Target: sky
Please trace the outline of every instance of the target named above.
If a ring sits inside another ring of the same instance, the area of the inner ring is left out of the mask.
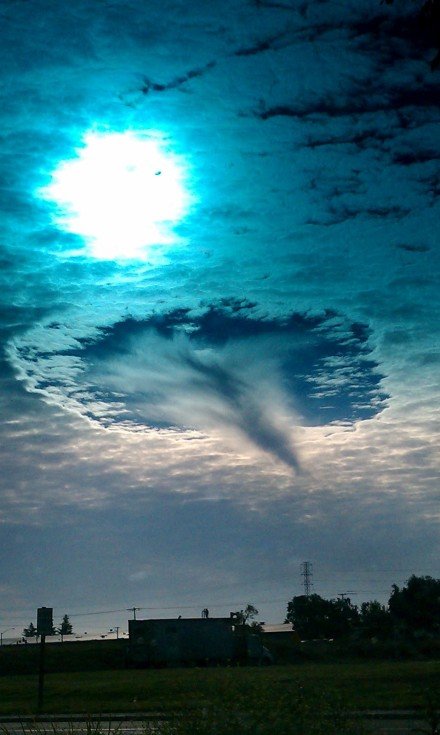
[[[439,576],[439,380],[439,233],[438,72],[429,67],[435,51],[415,19],[416,5],[409,0],[391,5],[374,0],[164,0],[160,3],[136,0],[4,0],[1,11],[0,162],[0,402],[1,629],[27,626],[41,606],[53,607],[56,622],[68,612],[76,631],[126,626],[129,607],[141,607],[137,617],[199,615],[203,607],[220,616],[253,603],[266,623],[282,622],[289,599],[302,593],[301,562],[313,563],[313,591],[327,598],[349,591],[353,602],[389,598],[391,583],[403,584],[412,573]]]

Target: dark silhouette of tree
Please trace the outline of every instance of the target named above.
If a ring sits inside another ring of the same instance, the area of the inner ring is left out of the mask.
[[[375,600],[362,603],[359,610],[348,598],[324,599],[317,594],[296,596],[288,603],[286,621],[292,623],[296,631],[302,639],[326,639],[349,638],[354,642],[360,639],[383,641],[413,639],[412,644],[419,638],[426,641],[426,636],[432,638],[440,636],[440,580],[427,576],[412,575],[403,588],[393,585],[388,607]]]
[[[359,630],[362,636],[366,638],[375,638],[383,640],[389,637],[392,631],[392,618],[387,607],[376,600],[361,603],[359,615]]]
[[[358,623],[359,615],[357,607],[352,604],[349,598],[327,600],[316,594],[307,596],[303,595],[294,597],[288,604],[286,622],[291,622],[302,639],[319,639],[338,638],[349,634]]]
[[[255,619],[259,613],[258,609],[252,604],[248,604],[244,610],[237,611],[232,614],[234,618],[239,625],[244,625],[251,630],[256,633],[262,632],[262,625]]]
[[[425,632],[436,634],[440,634],[440,579],[435,579],[429,576],[418,577],[414,575],[409,578],[406,586],[400,588],[396,585],[392,585],[392,591],[389,601],[389,609],[396,630],[406,633]]]
[[[255,619],[259,612],[257,608],[251,604],[248,604],[244,610],[238,611],[235,613],[235,617],[239,624],[248,624],[252,623]]]
[[[63,617],[62,621],[56,632],[61,635],[62,642],[65,635],[71,635],[73,632],[73,627],[67,614],[66,613]]]
[[[37,630],[33,623],[31,622],[28,627],[23,629],[23,636],[26,638],[30,638],[37,637]]]

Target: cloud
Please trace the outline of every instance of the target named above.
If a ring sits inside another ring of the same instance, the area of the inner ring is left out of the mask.
[[[385,557],[435,574],[438,502],[438,361],[436,348],[438,289],[430,275],[438,271],[437,252],[439,174],[436,147],[437,90],[415,24],[409,23],[401,2],[389,9],[378,2],[312,3],[167,0],[159,5],[121,0],[101,5],[80,0],[72,4],[35,0],[33,7],[41,23],[29,24],[28,2],[6,2],[0,50],[2,64],[0,185],[2,192],[0,294],[1,337],[9,360],[0,364],[2,419],[0,449],[4,569],[33,612],[41,593],[63,606],[80,600],[136,603],[128,574],[142,574],[152,565],[148,596],[161,601],[178,588],[177,602],[190,593],[195,577],[212,596],[220,582],[230,589],[278,598],[281,584],[291,594],[300,561],[312,557],[338,583],[350,560],[359,568]],[[160,257],[123,265],[89,259],[80,241],[52,227],[48,210],[34,195],[60,161],[71,158],[84,133],[96,126],[106,130],[161,129],[175,152],[186,157],[198,205],[182,225],[185,247],[173,243]],[[356,576],[342,578],[355,590]],[[348,588],[333,585],[329,595]]]
[[[285,419],[286,408],[277,386],[276,364],[257,352],[238,345],[218,349],[197,347],[183,332],[172,333],[169,338],[144,325],[141,335],[129,339],[124,345],[122,358],[120,350],[113,354],[109,351],[91,364],[85,376],[89,384],[99,386],[99,396],[109,391],[124,404],[119,416],[115,407],[114,425],[164,428],[187,431],[194,429],[209,434],[213,433],[230,439],[240,437],[268,452],[293,468],[298,468],[298,460],[292,444],[292,424]],[[93,411],[93,397],[90,403]]]
[[[152,565],[146,565],[141,569],[135,572],[133,572],[128,575],[128,580],[131,582],[142,582],[147,579],[152,578],[154,569]]]
[[[374,361],[368,358],[368,328],[360,323],[351,324],[336,314],[309,315],[291,314],[282,319],[260,318],[255,304],[227,298],[220,304],[202,308],[199,312],[182,309],[140,320],[127,319],[96,331],[91,337],[70,334],[54,323],[35,333],[36,342],[27,337],[10,345],[9,355],[29,389],[39,393],[44,399],[118,431],[200,432],[225,438],[234,444],[239,434],[245,451],[252,444],[294,469],[299,469],[299,459],[293,443],[294,428],[301,424],[347,423],[372,416],[382,409],[386,396],[380,388],[381,376]]]
[[[132,413],[145,417],[150,425],[162,426],[164,422],[186,429],[196,428],[200,431],[228,436],[238,434],[294,469],[299,469],[299,461],[293,448],[292,433],[293,426],[282,416],[287,410],[277,387],[278,382],[274,362],[260,355],[258,359],[251,352],[236,345],[231,349],[195,349],[188,337],[181,334],[168,341],[148,330],[130,352],[129,367],[125,359],[111,358],[102,362],[96,374],[98,384],[119,393],[129,392],[128,407],[132,407]]]

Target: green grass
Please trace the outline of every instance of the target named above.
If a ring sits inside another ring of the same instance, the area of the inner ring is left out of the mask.
[[[127,644],[127,640],[118,640],[82,641],[70,641],[63,643],[53,643],[46,645],[45,660],[45,667],[48,673],[83,671],[100,671],[106,669],[123,669]],[[17,674],[32,674],[38,670],[40,646],[33,644],[18,646],[12,645],[0,647],[0,675]]]
[[[423,691],[440,692],[440,662],[387,662],[323,664],[305,664],[257,668],[245,667],[201,669],[137,670],[72,672],[46,675],[44,711],[50,713],[152,712],[186,711],[212,706],[222,707],[224,702],[239,701],[244,708],[255,702],[261,710],[275,702],[294,700],[302,690],[309,697],[328,697],[333,701],[341,699],[352,709],[406,709],[423,705]],[[37,676],[15,675],[0,677],[0,714],[33,714],[36,709]]]

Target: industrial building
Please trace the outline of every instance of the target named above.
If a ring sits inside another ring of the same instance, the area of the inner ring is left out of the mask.
[[[237,620],[232,613],[230,617],[218,618],[203,617],[199,618],[186,618],[135,620],[129,620],[129,641],[127,661],[129,665],[140,666],[209,665],[235,663],[246,663],[263,664],[272,662],[271,654],[262,644],[259,636],[252,633],[247,626],[236,622]]]

